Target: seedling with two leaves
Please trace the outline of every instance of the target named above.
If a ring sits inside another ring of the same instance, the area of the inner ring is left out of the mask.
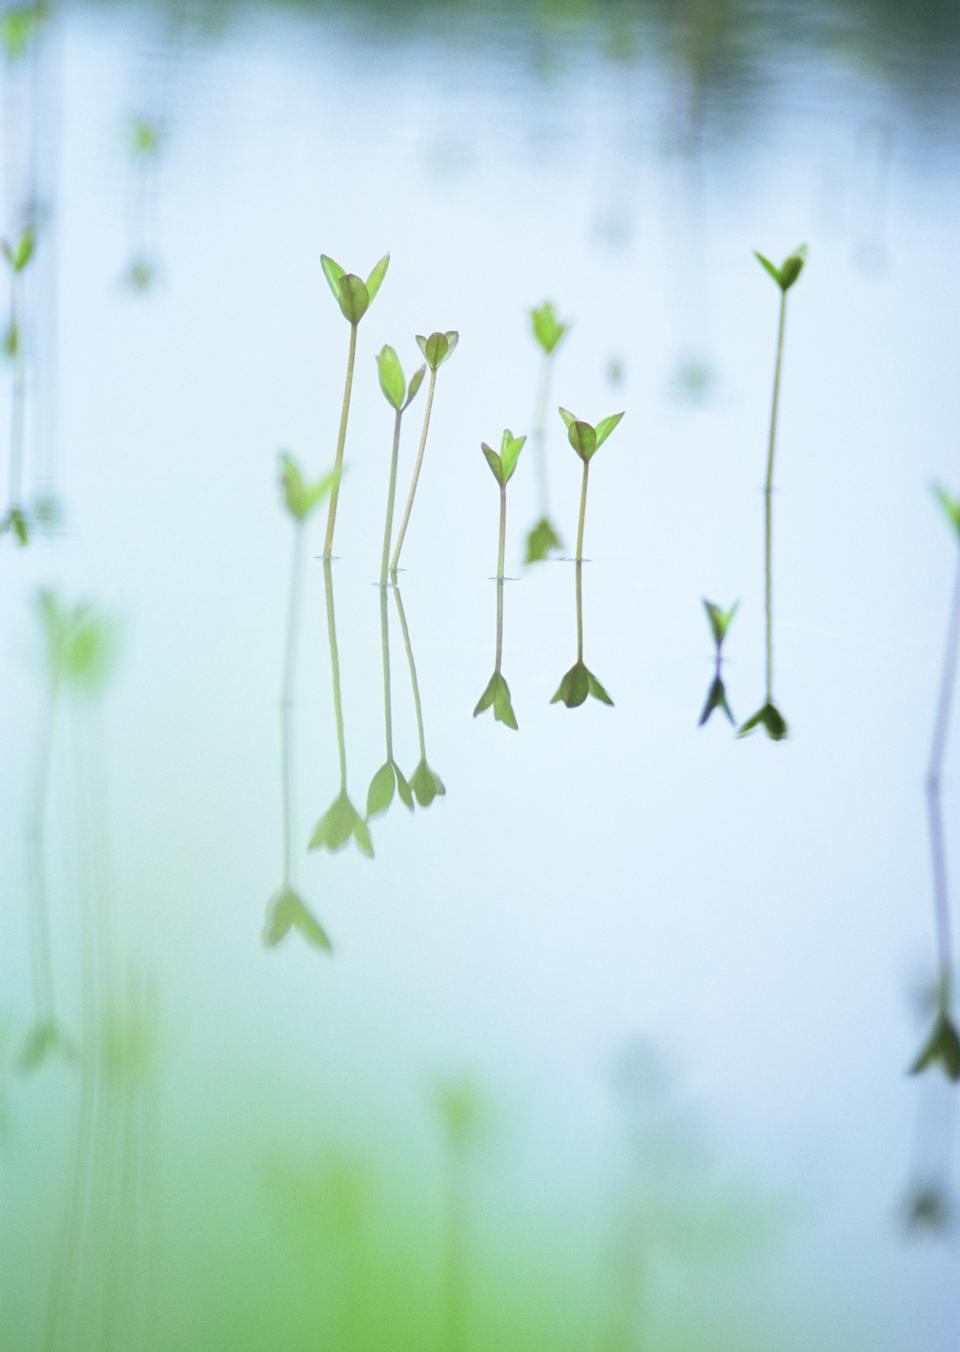
[[[713,680],[699,720],[699,726],[704,726],[717,708],[722,709],[731,725],[736,723],[728,703],[724,684],[721,674],[723,644],[739,604],[735,602],[729,609],[723,610],[714,603],[704,599],[703,604],[715,645],[715,671]]]
[[[428,338],[418,334],[416,339],[430,372],[424,416],[419,445],[410,487],[390,565],[390,570],[395,579],[402,549],[408,527],[423,462],[433,404],[437,374],[441,365],[451,357],[458,344],[459,336],[456,331],[433,332]]]
[[[506,520],[506,488],[515,471],[526,440],[525,436],[515,437],[508,428],[502,434],[500,452],[495,451],[485,443],[481,444],[482,452],[499,487],[500,499],[498,558],[496,581],[497,585],[497,629],[495,667],[494,672],[474,709],[474,717],[492,707],[495,720],[516,731],[518,725],[512,705],[509,687],[502,674],[503,602]]]
[[[21,500],[25,428],[26,379],[22,335],[23,275],[34,256],[36,241],[34,229],[28,225],[12,243],[5,240],[0,243],[0,248],[10,271],[10,320],[4,339],[4,349],[13,364],[11,403],[9,488],[7,509],[0,520],[0,536],[9,531],[20,546],[26,546],[30,536],[30,520]]]
[[[552,303],[546,302],[530,311],[532,333],[543,354],[532,437],[538,481],[540,517],[527,534],[524,563],[528,565],[541,561],[563,548],[561,537],[550,517],[549,504],[549,483],[546,458],[546,419],[554,354],[570,329],[570,323],[558,320]]]
[[[380,576],[380,587],[387,587],[389,557],[394,513],[399,447],[403,414],[416,396],[424,379],[427,364],[423,364],[413,373],[408,386],[396,351],[386,344],[377,357],[378,374],[381,390],[394,412],[394,427],[389,474],[389,482]]]

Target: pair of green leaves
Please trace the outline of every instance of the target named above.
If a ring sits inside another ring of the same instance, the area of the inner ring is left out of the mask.
[[[739,601],[734,602],[729,609],[723,610],[714,603],[704,599],[703,604],[718,653],[722,645],[739,606]]]
[[[279,458],[280,484],[285,506],[291,516],[298,524],[306,521],[321,501],[327,497],[337,479],[337,471],[333,471],[310,484],[305,478],[299,463],[287,452],[281,452]]]
[[[549,518],[545,516],[537,521],[527,534],[525,545],[524,565],[529,565],[547,559],[552,552],[561,550],[563,546],[561,537]]]
[[[446,792],[445,785],[439,776],[434,772],[425,759],[421,759],[410,778],[409,783],[419,805],[424,808],[428,808],[436,798],[445,796]]]
[[[754,255],[783,293],[790,289],[798,279],[803,269],[807,255],[807,245],[802,245],[793,251],[778,268],[767,258],[758,251],[754,251]]]
[[[784,718],[772,701],[768,701],[751,717],[740,727],[737,735],[741,738],[747,736],[757,729],[762,727],[770,739],[776,741],[785,740],[788,736],[788,726]]]
[[[938,485],[933,488],[934,495],[948,520],[960,539],[960,497],[953,497],[942,487]]]
[[[115,647],[113,629],[89,604],[81,603],[71,607],[66,605],[51,591],[41,591],[39,598],[39,612],[44,637],[49,678],[54,686],[67,685],[90,692],[96,691],[103,683],[109,670]]]
[[[560,407],[559,412],[567,429],[568,439],[571,445],[581,459],[587,463],[620,422],[624,414],[622,412],[606,417],[594,426],[578,418],[567,409]]]
[[[35,233],[32,227],[27,227],[21,233],[17,240],[12,244],[5,240],[0,243],[0,248],[14,274],[19,274],[23,272],[33,257],[35,250]]]
[[[542,305],[529,311],[534,337],[547,356],[551,355],[571,328],[569,322],[562,322],[557,319],[552,303],[545,301]]]
[[[430,369],[435,372],[453,353],[459,341],[459,335],[457,331],[433,332],[428,338],[421,335],[416,335],[416,341]]]
[[[342,791],[315,827],[308,846],[311,850],[323,848],[332,853],[341,850],[352,838],[361,852],[369,858],[374,856],[373,845],[367,823],[350,801],[345,789]]]
[[[952,1020],[944,1008],[937,1013],[932,1031],[910,1068],[909,1073],[915,1075],[937,1064],[941,1066],[944,1072],[951,1081],[960,1082],[960,1037]]]
[[[269,903],[263,935],[264,945],[274,948],[292,930],[296,930],[310,945],[324,952],[333,952],[333,946],[328,934],[298,894],[288,886],[281,889]]]
[[[495,671],[475,707],[473,714],[474,718],[489,708],[493,709],[494,718],[513,730],[518,730],[518,724],[512,705],[509,687],[505,679],[499,671]]]
[[[481,449],[494,476],[501,488],[505,488],[516,469],[520,454],[526,441],[526,436],[514,437],[510,429],[505,429],[502,435],[500,453],[496,452],[485,443],[481,443]]]
[[[376,357],[380,387],[387,400],[398,413],[402,413],[411,403],[419,390],[426,372],[426,364],[421,365],[411,378],[408,387],[397,353],[391,346],[385,345]]]
[[[321,255],[321,264],[331,290],[344,316],[351,325],[358,325],[378,292],[388,269],[390,258],[389,252],[383,256],[372,270],[365,282],[358,276],[345,272],[342,267],[327,255]]]
[[[736,721],[728,702],[724,682],[718,673],[713,680],[697,726],[704,726],[717,708],[721,708],[731,725],[735,725]]]
[[[0,521],[0,536],[9,531],[21,547],[26,546],[29,541],[29,519],[21,508],[15,506],[10,508]]]
[[[589,695],[608,706],[613,706],[613,701],[601,683],[582,661],[578,660],[564,676],[556,692],[552,698],[551,703],[562,702],[567,708],[575,708],[583,704]]]
[[[735,724],[735,719],[727,699],[724,683],[720,675],[721,653],[722,646],[740,602],[735,602],[726,611],[711,601],[704,599],[703,604],[716,649],[716,672],[707,696],[698,724],[703,727],[715,711],[721,709],[731,724]]]
[[[384,813],[390,806],[396,793],[400,800],[410,811],[414,811],[414,799],[411,787],[394,760],[390,758],[374,775],[369,787],[367,799],[367,816],[368,820]]]
[[[0,18],[0,45],[8,61],[15,62],[27,55],[48,16],[48,6],[42,3],[14,5],[8,8]]]

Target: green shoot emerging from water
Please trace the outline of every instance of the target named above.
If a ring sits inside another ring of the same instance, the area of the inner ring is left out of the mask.
[[[540,517],[527,534],[524,563],[528,565],[544,560],[553,552],[562,550],[562,540],[550,518],[549,505],[549,489],[546,458],[546,419],[554,354],[569,330],[571,324],[558,320],[551,302],[546,302],[529,312],[533,335],[543,354],[532,438],[538,482]]]
[[[395,413],[384,536],[381,563],[380,584],[383,588],[387,585],[388,563],[393,522],[400,437],[403,414],[418,392],[426,371],[425,363],[418,368],[407,385],[398,356],[392,347],[385,345],[377,357],[378,373],[381,390]]]
[[[717,708],[721,708],[730,723],[734,724],[735,720],[727,700],[724,683],[721,676],[722,654],[722,646],[739,604],[735,602],[728,610],[724,610],[705,599],[703,603],[715,645],[715,671],[713,680],[699,720],[699,726],[704,726]]]
[[[338,476],[331,494],[323,556],[326,560],[332,557],[337,506],[352,388],[358,326],[380,288],[389,266],[390,257],[387,253],[380,259],[364,282],[360,277],[345,272],[343,268],[327,255],[322,255],[321,264],[327,281],[344,317],[350,325],[350,335],[347,364],[334,468]]]
[[[438,369],[453,354],[460,338],[456,331],[433,332],[428,338],[417,334],[417,342],[430,370],[427,397],[418,451],[410,487],[390,565],[390,571],[395,576],[398,570],[400,557],[408,526],[421,471],[429,428]]]
[[[583,469],[577,539],[576,560],[581,561],[583,557],[583,545],[589,466],[590,461],[624,416],[622,412],[603,418],[595,427],[578,418],[568,410],[561,406],[559,413],[566,427],[570,444],[582,461]]]
[[[755,256],[777,285],[780,292],[779,319],[764,495],[765,510],[764,555],[766,633],[766,695],[762,707],[741,726],[738,735],[742,738],[761,726],[773,741],[783,741],[788,735],[788,725],[774,702],[773,691],[772,551],[772,502],[776,438],[785,326],[787,292],[798,280],[806,260],[806,246],[800,246],[778,268],[756,251]]]
[[[474,718],[489,708],[493,708],[494,718],[516,731],[518,726],[512,705],[509,687],[502,674],[503,600],[506,522],[506,487],[514,473],[526,440],[526,436],[514,437],[510,429],[504,429],[499,454],[485,443],[481,445],[482,452],[499,486],[500,494],[499,537],[497,575],[497,629],[495,670],[474,710]]]
[[[13,363],[13,377],[11,399],[9,498],[6,512],[0,520],[0,535],[9,530],[20,545],[27,545],[29,538],[29,522],[21,500],[24,446],[26,382],[22,334],[23,284],[22,276],[34,256],[36,235],[31,227],[27,227],[12,244],[4,240],[0,246],[11,273],[10,318],[4,346]]]

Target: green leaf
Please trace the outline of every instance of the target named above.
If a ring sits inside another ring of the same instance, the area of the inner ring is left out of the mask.
[[[432,370],[436,370],[448,354],[448,340],[445,333],[434,332],[428,338],[418,335],[417,341],[428,364]]]
[[[947,519],[960,537],[960,498],[954,498],[942,487],[938,485],[933,488],[934,495],[942,508]]]
[[[747,736],[759,727],[763,727],[770,739],[776,741],[780,741],[788,738],[788,727],[782,715],[772,702],[768,702],[741,726],[737,734],[739,738]]]
[[[779,271],[772,262],[759,252],[754,249],[754,255],[778,286],[781,286],[781,280]]]
[[[371,836],[366,822],[357,814],[353,831],[353,839],[362,853],[369,858],[374,858],[374,850]]]
[[[601,420],[597,425],[595,433],[596,435],[596,449],[598,449],[609,436],[619,423],[624,415],[622,411],[614,415],[610,415]]]
[[[606,690],[596,676],[588,670],[587,672],[589,693],[599,701],[604,703],[612,707],[614,703]]]
[[[312,484],[307,484],[298,463],[293,456],[286,452],[280,452],[279,459],[281,488],[286,508],[295,521],[300,522],[307,520],[320,502],[328,495],[336,480],[336,472],[332,471]]]
[[[23,510],[15,506],[10,508],[4,517],[0,521],[0,537],[9,530],[14,536],[21,547],[26,546],[29,542],[29,521]]]
[[[35,234],[32,227],[26,227],[12,246],[5,240],[0,246],[14,273],[19,274],[27,267],[35,251]]]
[[[344,269],[330,257],[326,255],[321,255],[321,266],[335,299],[340,300],[340,281],[344,274]]]
[[[400,799],[407,808],[412,811],[414,810],[414,799],[412,790],[408,782],[394,761],[394,771],[398,795]]]
[[[381,814],[387,810],[393,799],[396,786],[393,763],[388,761],[376,772],[370,784],[367,797],[367,818],[371,819]]]
[[[426,369],[426,365],[421,365],[415,372],[410,381],[408,387],[405,401],[403,405],[404,410],[412,403],[418,392],[425,376]]]
[[[569,708],[578,707],[584,703],[590,691],[589,673],[584,663],[578,661],[564,676],[555,694],[551,699],[551,703],[561,702]]]
[[[735,724],[735,719],[727,701],[724,683],[720,677],[716,675],[711,686],[697,726],[704,726],[717,708],[721,708],[731,724]]]
[[[388,269],[390,261],[390,254],[386,253],[376,264],[367,278],[366,285],[368,304],[372,303],[381,286]]]
[[[459,342],[459,335],[458,331],[446,331],[445,335],[447,342],[447,350],[443,360],[448,360],[453,354]]]
[[[576,452],[584,462],[588,462],[597,449],[597,435],[595,429],[590,425],[582,421],[574,421],[568,427],[568,440]]]
[[[561,406],[558,410],[561,417],[568,431],[571,426],[577,420],[574,414]]]
[[[513,730],[518,730],[518,725],[512,705],[509,687],[502,675],[497,677],[497,683],[494,696],[493,707],[495,720],[503,723]]]
[[[353,325],[358,324],[368,309],[370,300],[366,286],[361,279],[352,274],[344,274],[339,283],[338,301],[344,317]]]
[[[932,1032],[909,1069],[910,1075],[915,1075],[939,1063],[949,1079],[955,1082],[960,1081],[960,1037],[953,1022],[945,1010],[941,1010],[937,1015]]]
[[[485,443],[481,443],[481,449],[494,476],[498,483],[502,486],[505,484],[504,472],[499,455],[494,451]]]
[[[734,602],[728,610],[724,611],[714,603],[704,599],[702,603],[705,609],[716,647],[721,647],[733,618],[739,606],[739,601]]]
[[[531,528],[527,535],[524,562],[525,566],[547,559],[552,552],[562,550],[563,546],[561,538],[552,523],[547,517],[543,517]]]
[[[799,247],[782,263],[780,271],[780,284],[784,292],[791,288],[800,276],[806,261],[807,249],[804,245]]]
[[[353,838],[364,853],[373,856],[372,843],[364,822],[350,801],[345,791],[341,792],[315,827],[308,846],[310,850],[324,848],[331,852],[339,851]]]
[[[504,484],[509,481],[515,471],[520,454],[526,441],[526,435],[515,438],[509,429],[505,429],[502,436],[500,458],[502,467]]]
[[[481,713],[492,706],[495,698],[498,676],[496,672],[491,678],[476,705],[474,709],[473,716],[475,718]]]
[[[400,411],[403,407],[406,387],[403,372],[396,352],[390,345],[385,345],[377,356],[377,363],[380,387],[386,398],[396,411]]]
[[[423,758],[418,764],[410,778],[410,786],[417,800],[421,807],[427,807],[439,796],[445,796],[446,791],[442,780],[429,766]]]
[[[548,356],[552,354],[569,330],[570,324],[558,321],[551,302],[545,302],[541,306],[531,310],[530,315],[534,337]]]
[[[303,901],[293,889],[286,887],[276,894],[269,904],[263,935],[264,945],[274,948],[293,927],[313,946],[322,951],[332,952],[332,944],[326,932]]]

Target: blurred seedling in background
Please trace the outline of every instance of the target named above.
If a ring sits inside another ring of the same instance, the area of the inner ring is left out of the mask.
[[[357,339],[358,326],[378,292],[389,267],[390,257],[388,252],[375,265],[365,282],[358,276],[348,273],[328,255],[322,255],[321,263],[326,279],[344,317],[350,325],[350,333],[347,363],[337,442],[334,469],[338,477],[331,492],[323,555],[324,560],[332,558],[339,489],[339,479],[342,469],[351,398]]]
[[[444,1151],[442,1256],[443,1343],[444,1352],[459,1352],[465,1345],[468,1322],[466,1281],[471,1268],[467,1250],[468,1228],[468,1174],[470,1159],[482,1139],[488,1124],[488,1110],[474,1081],[463,1076],[443,1078],[435,1087],[434,1100]]]
[[[141,295],[151,290],[157,281],[159,270],[152,238],[155,232],[154,219],[158,168],[166,139],[166,132],[160,120],[143,116],[132,117],[127,130],[127,142],[135,176],[130,209],[130,258],[123,280],[130,290]]]
[[[0,46],[4,58],[10,65],[15,64],[27,56],[41,33],[48,16],[49,5],[41,3],[8,6],[0,18]]]
[[[348,793],[346,751],[339,658],[336,631],[335,606],[331,562],[328,557],[323,560],[326,607],[331,664],[333,696],[337,738],[340,783],[339,792],[331,805],[315,826],[309,842],[310,850],[323,848],[331,852],[339,851],[352,839],[359,850],[369,858],[373,858],[374,849],[367,823],[351,802]]]
[[[516,437],[506,428],[502,435],[500,452],[496,452],[485,443],[481,444],[482,452],[499,486],[500,499],[498,559],[496,580],[497,584],[497,626],[495,670],[474,710],[474,718],[489,708],[493,708],[494,718],[516,731],[518,726],[512,705],[509,687],[502,674],[503,600],[506,525],[506,497],[507,485],[514,473],[526,440],[526,436]]]
[[[574,664],[564,675],[550,703],[562,703],[569,708],[580,707],[590,695],[602,703],[613,706],[613,701],[599,679],[589,670],[584,661],[582,580],[583,546],[589,469],[590,461],[624,416],[622,412],[604,418],[595,427],[581,420],[563,407],[559,411],[567,430],[569,442],[580,458],[583,466],[578,526],[575,576],[577,631],[577,658]]]
[[[386,587],[388,579],[388,566],[392,533],[400,439],[403,415],[418,393],[426,372],[426,364],[422,364],[415,372],[407,385],[397,353],[390,345],[384,345],[377,357],[378,376],[381,390],[394,412],[394,426],[389,473],[389,481],[380,577],[380,587]]]
[[[415,660],[405,612],[399,587],[396,587],[394,594],[408,662],[417,723],[419,750],[419,761],[408,782],[420,807],[428,807],[438,797],[446,796],[445,786],[440,776],[429,766],[426,749],[423,713]]]
[[[292,930],[296,930],[312,947],[331,952],[332,944],[324,928],[315,917],[292,882],[293,790],[294,783],[293,752],[296,742],[293,732],[293,700],[300,625],[302,585],[306,526],[318,506],[330,493],[336,477],[335,470],[313,482],[308,481],[296,460],[288,453],[281,453],[279,460],[281,494],[284,506],[294,525],[287,619],[280,699],[280,736],[283,876],[281,886],[269,902],[263,934],[264,943],[272,948]]]
[[[8,502],[6,511],[0,522],[0,536],[8,530],[22,547],[29,542],[30,523],[22,502],[23,461],[25,445],[25,406],[26,388],[23,334],[23,276],[34,256],[36,240],[33,228],[28,226],[12,243],[5,240],[0,245],[10,273],[10,320],[4,339],[4,349],[13,364],[10,410]]]
[[[776,438],[784,340],[787,293],[799,278],[806,261],[806,246],[799,246],[778,268],[767,258],[755,251],[755,257],[779,288],[780,296],[777,344],[764,493],[764,562],[766,631],[765,700],[759,710],[742,724],[738,734],[742,738],[762,726],[770,740],[781,741],[788,737],[788,725],[774,702],[773,687],[772,547],[772,503]]]
[[[722,710],[731,724],[735,724],[734,716],[728,704],[724,683],[721,676],[722,654],[723,644],[730,626],[738,608],[739,602],[735,602],[729,609],[724,610],[704,598],[703,603],[715,646],[715,674],[699,720],[699,726],[704,726],[717,708]]]
[[[534,427],[532,437],[537,474],[540,517],[527,534],[524,563],[528,565],[545,560],[551,553],[563,550],[562,540],[550,517],[549,502],[549,480],[546,455],[547,415],[554,354],[570,329],[570,323],[558,320],[552,303],[546,302],[529,312],[533,335],[543,353],[536,404]]]
[[[930,841],[938,972],[934,1021],[928,1037],[910,1068],[913,1075],[937,1065],[954,1083],[960,1081],[960,1040],[955,1019],[953,991],[953,940],[941,796],[942,770],[948,739],[960,654],[960,497],[953,497],[939,486],[934,491],[958,545],[954,586],[950,607],[926,781],[929,837]]]
[[[425,451],[433,404],[438,369],[453,353],[460,338],[456,331],[433,332],[428,338],[417,334],[417,341],[430,372],[425,410],[417,456],[409,491],[390,565],[390,570],[395,579],[418,485]],[[414,395],[408,393],[407,404]]]

